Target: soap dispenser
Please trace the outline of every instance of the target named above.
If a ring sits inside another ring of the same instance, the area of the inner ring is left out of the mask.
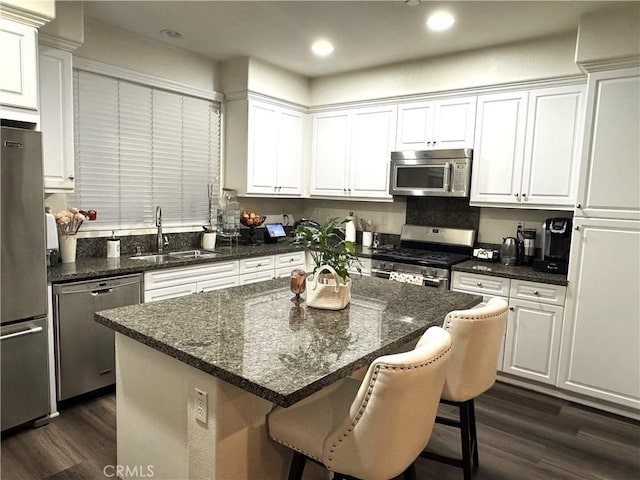
[[[120,258],[120,240],[114,236],[116,232],[112,231],[112,237],[107,239],[107,258]]]
[[[349,212],[349,216],[347,217],[347,221],[345,225],[345,240],[354,243],[356,242],[356,231],[354,219],[353,212]]]

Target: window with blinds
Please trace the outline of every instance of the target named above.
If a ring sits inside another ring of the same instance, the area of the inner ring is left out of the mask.
[[[97,220],[83,224],[83,230],[135,229],[155,226],[155,206],[162,206],[163,226],[198,226],[208,223],[209,216],[208,185],[212,183],[214,192],[219,192],[220,162],[220,106],[218,102],[166,91],[102,75],[74,69],[74,110],[76,179],[75,192],[68,202],[84,210],[95,209],[98,213]]]

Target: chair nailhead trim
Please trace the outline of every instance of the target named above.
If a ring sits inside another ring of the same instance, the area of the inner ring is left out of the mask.
[[[464,315],[466,316],[453,315],[449,314],[445,319],[445,329],[447,329],[451,326],[451,322],[453,319],[468,320],[482,320],[500,316],[506,312],[502,311],[503,312],[498,312],[490,314],[486,314],[481,316],[472,316]]]
[[[372,394],[380,370],[407,370],[419,368],[431,365],[439,360],[447,354],[451,349],[450,345],[446,350],[437,356],[423,363],[412,365],[403,365],[399,366],[380,364],[376,365],[375,369],[372,375],[365,397],[356,417],[352,421],[350,426],[343,432],[341,437],[339,437],[337,443],[333,443],[330,448],[329,453],[333,454],[338,446],[339,443],[351,433],[364,413]],[[332,470],[331,462],[335,459],[330,455],[328,455],[326,467]]]

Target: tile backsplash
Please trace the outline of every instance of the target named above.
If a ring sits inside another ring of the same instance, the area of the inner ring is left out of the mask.
[[[469,207],[469,198],[420,197],[408,197],[406,211],[406,223],[411,224],[429,226],[468,229],[473,229],[478,230],[480,223],[480,207]]]

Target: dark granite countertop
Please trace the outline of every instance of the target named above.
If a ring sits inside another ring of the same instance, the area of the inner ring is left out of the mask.
[[[568,284],[566,274],[557,274],[535,271],[532,267],[526,266],[505,266],[498,262],[494,263],[477,260],[469,260],[464,262],[457,264],[452,267],[452,271],[460,271],[464,272],[490,275],[507,278],[537,282],[565,286]]]
[[[159,263],[144,260],[134,259],[129,255],[113,258],[100,257],[92,258],[79,258],[73,263],[62,264],[48,268],[48,282],[62,282],[73,281],[147,271],[151,270],[233,260],[241,258],[266,256],[303,250],[301,246],[281,243],[263,244],[257,246],[246,246],[242,245],[230,247],[226,246],[216,248],[217,256],[212,258],[200,258],[186,259],[172,258]]]
[[[110,328],[200,370],[220,378],[249,392],[285,407],[293,404],[368,364],[377,357],[391,352],[420,336],[431,325],[441,325],[448,311],[469,308],[482,301],[480,296],[423,287],[375,278],[353,278],[352,301],[343,311],[321,310],[293,305],[288,279],[280,279],[151,303],[108,310],[96,313],[96,320]]]
[[[274,244],[262,244],[258,246],[248,246],[242,245],[230,247],[224,246],[216,248],[217,256],[212,258],[188,259],[171,258],[159,263],[131,258],[132,255],[123,255],[118,258],[95,257],[91,258],[79,258],[73,263],[59,264],[54,267],[49,267],[47,278],[50,283],[58,283],[85,280],[95,278],[142,272],[151,270],[232,260],[242,258],[266,256],[303,250],[301,246],[293,244],[276,243]],[[356,253],[360,256],[366,258],[371,256],[372,249],[356,246]]]

